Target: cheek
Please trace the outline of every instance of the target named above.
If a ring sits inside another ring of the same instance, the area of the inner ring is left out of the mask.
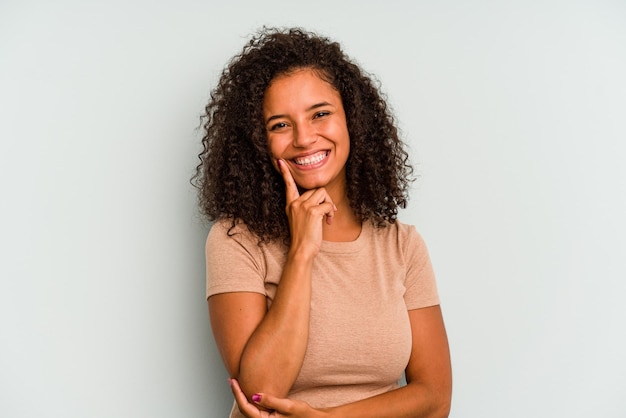
[[[281,157],[281,150],[276,141],[271,141],[273,140],[268,139],[268,148],[271,160],[271,162],[274,168],[278,171],[279,171],[277,163],[277,159]]]
[[[349,154],[351,145],[351,143],[348,131],[343,127],[337,127],[334,133],[334,137],[337,139],[337,147],[341,148],[341,152],[344,153]]]
[[[272,160],[276,159],[279,155],[280,153],[279,148],[277,145],[276,141],[274,141],[270,139],[268,139],[268,149],[270,154],[272,158]]]
[[[345,120],[341,120],[327,127],[327,133],[330,137],[335,138],[338,144],[339,144],[343,147],[349,147],[350,144],[349,133]]]
[[[283,134],[275,134],[267,137],[268,150],[273,157],[282,157],[285,153],[289,147],[291,143],[291,139],[289,135]]]

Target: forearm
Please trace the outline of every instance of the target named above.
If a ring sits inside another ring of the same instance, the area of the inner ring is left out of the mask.
[[[249,396],[258,392],[274,393],[280,396],[286,396],[294,382],[300,370],[308,342],[311,293],[311,278],[312,258],[300,258],[290,254],[285,264],[279,285],[271,307],[247,343],[241,358],[238,379],[244,392]]]
[[[388,418],[448,418],[450,407],[450,391],[439,391],[425,384],[413,383],[370,398],[324,410],[327,418]]]
[[[363,418],[397,418],[401,417],[424,418],[443,418],[448,417],[451,402],[452,386],[452,377],[448,344],[440,306],[428,307],[409,311],[412,333],[412,352],[409,362],[405,371],[408,384],[397,389],[367,399],[325,410],[329,418],[339,417],[346,418],[356,417]]]

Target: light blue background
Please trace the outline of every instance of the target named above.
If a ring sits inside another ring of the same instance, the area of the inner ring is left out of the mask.
[[[195,193],[189,184],[199,149],[199,117],[224,64],[260,25],[299,25],[336,38],[364,68],[378,76],[394,110],[420,176],[402,220],[416,224],[429,245],[437,275],[451,344],[454,370],[453,418],[626,417],[626,334],[626,264],[626,144],[626,3],[619,1],[343,1],[339,2],[219,1],[8,1],[0,3],[0,417],[225,417],[231,401],[227,378],[212,340],[204,298],[204,240],[208,229],[195,210]]]

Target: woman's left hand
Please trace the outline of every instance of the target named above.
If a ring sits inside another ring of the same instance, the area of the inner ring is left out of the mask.
[[[266,394],[256,394],[253,396],[255,403],[250,403],[241,389],[236,379],[230,379],[230,385],[240,411],[248,418],[271,418],[280,417],[303,418],[314,418],[323,417],[326,415],[321,411],[313,408],[305,402],[286,398],[279,398]]]

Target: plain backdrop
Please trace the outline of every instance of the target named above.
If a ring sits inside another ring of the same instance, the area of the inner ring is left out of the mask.
[[[0,417],[225,417],[232,401],[225,372],[211,336],[204,294],[204,242],[209,226],[197,215],[195,192],[189,183],[200,148],[199,117],[224,65],[260,26],[301,26],[340,41],[349,55],[378,79],[395,113],[419,176],[401,220],[415,224],[428,243],[435,268],[451,345],[454,373],[453,418],[626,417],[626,220],[626,3],[622,1],[363,1],[308,2],[254,1],[1,1],[0,12]]]

